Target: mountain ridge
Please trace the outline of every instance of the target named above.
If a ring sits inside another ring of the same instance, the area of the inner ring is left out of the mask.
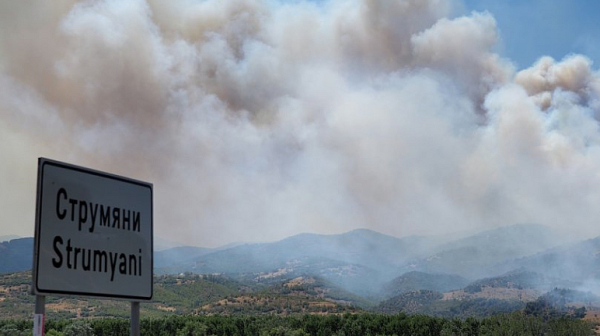
[[[259,283],[266,283],[294,277],[312,275],[320,277],[354,293],[370,296],[378,296],[380,288],[394,279],[413,271],[429,274],[454,274],[470,281],[498,276],[510,271],[522,268],[539,273],[547,277],[560,278],[567,270],[573,278],[599,279],[600,260],[596,253],[600,248],[600,237],[560,246],[545,226],[533,224],[520,224],[483,231],[470,236],[444,241],[437,236],[411,236],[399,238],[368,229],[357,229],[339,234],[328,234],[304,233],[267,243],[249,243],[215,249],[191,246],[181,246],[162,251],[154,251],[155,274],[176,274],[188,272],[203,274],[223,274],[238,279],[249,280]],[[0,243],[0,273],[31,269],[33,238],[22,238],[8,243]],[[446,290],[448,288],[431,286],[428,276],[422,275],[422,279],[413,282],[422,284],[412,289]],[[584,283],[585,279],[564,279]],[[509,246],[515,240],[515,246]],[[528,245],[531,240],[537,241]]]

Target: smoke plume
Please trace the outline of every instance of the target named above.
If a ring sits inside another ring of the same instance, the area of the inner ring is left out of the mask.
[[[238,240],[273,240],[301,232],[335,233],[363,227],[394,235],[433,234],[532,222],[594,236],[600,234],[600,129],[600,75],[586,56],[574,55],[560,61],[543,56],[531,67],[517,72],[511,62],[493,51],[500,37],[493,15],[483,12],[453,18],[450,0],[332,0],[321,3],[302,1],[218,0],[0,1],[0,182],[1,232],[32,235],[35,200],[36,158],[40,155],[155,183],[155,234],[181,242],[212,246]]]

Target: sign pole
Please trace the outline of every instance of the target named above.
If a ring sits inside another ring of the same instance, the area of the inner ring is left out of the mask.
[[[140,336],[140,302],[136,301],[131,301],[131,327],[130,335],[133,336]]]
[[[45,334],[44,330],[45,318],[45,296],[41,295],[36,295],[35,305],[34,318],[34,336],[44,336]]]

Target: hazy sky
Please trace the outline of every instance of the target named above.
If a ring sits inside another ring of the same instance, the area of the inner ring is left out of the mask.
[[[155,234],[166,239],[203,246],[214,246],[235,241],[275,240],[301,232],[337,233],[359,228],[370,228],[390,235],[435,234],[530,222],[593,236],[600,236],[600,129],[600,48],[598,40],[600,1],[342,0],[318,1],[200,0],[0,1],[0,234],[33,235],[37,158],[43,156],[154,183]]]

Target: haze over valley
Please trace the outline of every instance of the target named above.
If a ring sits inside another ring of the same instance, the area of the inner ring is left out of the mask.
[[[160,313],[159,305],[183,313],[190,312],[190,307],[206,313],[219,311],[230,314],[236,311],[252,311],[252,303],[255,295],[268,295],[273,304],[265,312],[275,310],[282,314],[302,311],[306,308],[277,308],[281,300],[297,300],[299,307],[313,300],[327,302],[329,312],[350,311],[357,309],[389,313],[401,312],[424,313],[442,316],[483,316],[523,309],[539,301],[558,295],[556,309],[569,309],[573,306],[583,305],[589,310],[600,309],[599,273],[600,259],[597,252],[600,248],[600,238],[567,242],[547,227],[534,224],[519,224],[457,237],[424,236],[392,237],[371,230],[361,229],[335,235],[301,234],[271,243],[248,243],[218,248],[182,246],[156,251],[154,261],[156,285],[160,288],[174,281],[175,286],[190,286],[200,280],[229,283],[233,287],[221,294],[196,293],[204,304],[181,307],[159,295],[148,308]],[[18,238],[0,244],[0,270],[6,280],[31,269],[32,238]],[[217,303],[224,297],[236,297],[229,308]],[[2,295],[6,305],[16,300],[9,291]],[[18,281],[28,281],[25,273]],[[99,314],[106,309],[98,306]],[[567,292],[557,293],[557,288]]]

